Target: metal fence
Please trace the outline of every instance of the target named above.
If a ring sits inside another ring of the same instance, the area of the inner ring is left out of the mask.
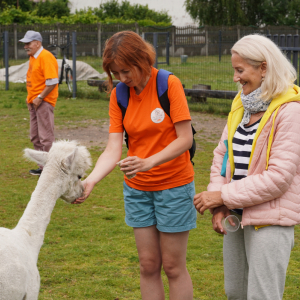
[[[230,58],[230,49],[237,40],[246,35],[256,33],[271,36],[283,36],[291,35],[292,39],[299,33],[297,28],[282,26],[268,26],[263,28],[235,26],[229,27],[215,27],[211,26],[195,27],[179,27],[171,26],[166,28],[152,27],[142,27],[135,23],[131,24],[78,24],[74,25],[58,24],[50,24],[20,25],[14,24],[0,27],[0,67],[4,69],[3,54],[3,31],[9,31],[9,66],[24,62],[28,59],[22,43],[18,43],[28,29],[38,31],[43,35],[43,44],[46,48],[48,44],[66,44],[71,37],[71,32],[76,32],[77,39],[76,52],[76,59],[87,62],[102,73],[101,58],[106,40],[111,37],[114,33],[125,30],[132,30],[143,36],[151,43],[155,43],[158,67],[167,69],[175,74],[187,88],[191,89],[201,85],[213,90],[236,90],[236,86],[232,79],[233,75]],[[86,82],[78,84],[78,90],[87,88]],[[5,82],[0,77],[0,89],[5,88]],[[59,48],[54,51],[59,57],[61,53]],[[282,49],[289,55],[289,50]],[[151,33],[157,33],[155,38]]]

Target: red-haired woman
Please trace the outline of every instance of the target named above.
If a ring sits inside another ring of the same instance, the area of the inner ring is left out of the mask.
[[[169,281],[170,300],[193,300],[192,282],[186,267],[186,255],[189,230],[196,227],[196,211],[193,205],[193,198],[195,194],[194,181],[194,173],[190,158],[189,150],[193,142],[193,137],[191,129],[191,119],[183,88],[178,78],[172,75],[168,76],[168,96],[170,104],[170,118],[163,110],[158,99],[156,78],[158,70],[152,67],[155,59],[155,52],[152,46],[146,42],[136,33],[128,31],[123,31],[115,34],[107,41],[103,56],[103,67],[109,78],[109,88],[111,92],[109,113],[110,117],[109,138],[105,151],[100,156],[94,169],[83,183],[85,190],[84,197],[78,199],[73,203],[82,203],[90,194],[94,186],[113,170],[117,162],[121,159],[124,127],[128,135],[128,155],[119,165],[125,174],[124,181],[125,223],[133,228],[140,262],[140,280],[142,299],[156,300],[165,299],[163,283],[161,277],[161,271],[162,265]],[[122,112],[117,102],[116,89],[112,89],[112,74],[129,88],[129,103],[123,121]]]

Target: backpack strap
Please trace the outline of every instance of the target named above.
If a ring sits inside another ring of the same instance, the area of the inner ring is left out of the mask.
[[[157,74],[156,83],[157,89],[157,93],[159,101],[162,107],[166,114],[170,117],[170,104],[168,96],[168,81],[169,75],[170,75],[174,74],[170,72],[163,69],[160,69]]]
[[[170,72],[163,69],[160,69],[157,74],[157,93],[159,101],[162,107],[166,114],[170,117],[170,102],[168,96],[168,81],[169,75],[170,75],[174,74]],[[189,150],[191,163],[194,165],[194,163],[192,160],[194,156],[196,149],[196,142],[194,138],[194,136],[196,132],[193,126],[191,125],[192,132],[193,136],[193,142],[192,146]]]
[[[116,91],[117,103],[120,108],[122,112],[122,120],[124,120],[125,116],[129,101],[129,96],[130,91],[129,87],[125,84],[121,82],[119,82],[116,87]],[[124,123],[123,125],[125,133],[125,140],[127,148],[128,148],[128,135],[124,126]]]
[[[119,106],[122,112],[122,118],[124,119],[128,105],[129,99],[129,87],[125,84],[121,82],[119,82],[116,87],[116,94],[118,106]]]

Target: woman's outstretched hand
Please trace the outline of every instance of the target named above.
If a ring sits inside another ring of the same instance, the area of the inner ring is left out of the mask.
[[[212,222],[213,228],[217,233],[223,234],[227,234],[226,230],[223,228],[222,223],[222,219],[224,219],[231,214],[228,208],[224,205],[221,206],[216,208],[215,208],[213,212]]]
[[[88,197],[93,189],[95,185],[92,181],[88,181],[86,178],[83,182],[82,180],[82,184],[84,188],[84,190],[83,195],[71,203],[73,204],[80,204],[84,202]]]
[[[221,196],[221,192],[219,191],[204,191],[204,192],[197,194],[194,197],[194,204],[196,209],[199,213],[203,215],[204,211],[211,208],[215,208],[223,205],[224,204],[222,199]]]
[[[121,161],[119,165],[121,169],[119,169],[128,175],[133,175],[139,172],[144,172],[149,170],[153,167],[149,161],[148,159],[143,159],[136,156],[129,156]]]

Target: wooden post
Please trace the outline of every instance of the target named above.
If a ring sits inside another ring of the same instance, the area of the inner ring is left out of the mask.
[[[18,58],[18,49],[17,45],[18,46],[17,31],[17,24],[15,23],[13,24],[14,28],[14,56],[16,61]]]
[[[197,84],[192,86],[193,90],[211,90],[211,85]],[[191,97],[191,101],[194,102],[206,102],[206,97],[194,95]]]
[[[206,46],[205,44],[205,51],[207,57],[208,55],[208,33],[207,26],[205,26],[205,42]]]
[[[173,26],[172,29],[172,39],[171,54],[173,58],[175,56],[175,52],[176,36],[176,26]]]
[[[60,40],[61,36],[60,27],[60,23],[57,23],[57,45],[60,46]],[[57,56],[58,58],[61,54],[60,48],[58,46],[57,48]]]
[[[101,57],[101,23],[98,23],[97,25],[98,39],[97,52],[97,56],[100,57]]]
[[[139,26],[137,22],[135,22],[135,25],[136,33],[139,34]]]

